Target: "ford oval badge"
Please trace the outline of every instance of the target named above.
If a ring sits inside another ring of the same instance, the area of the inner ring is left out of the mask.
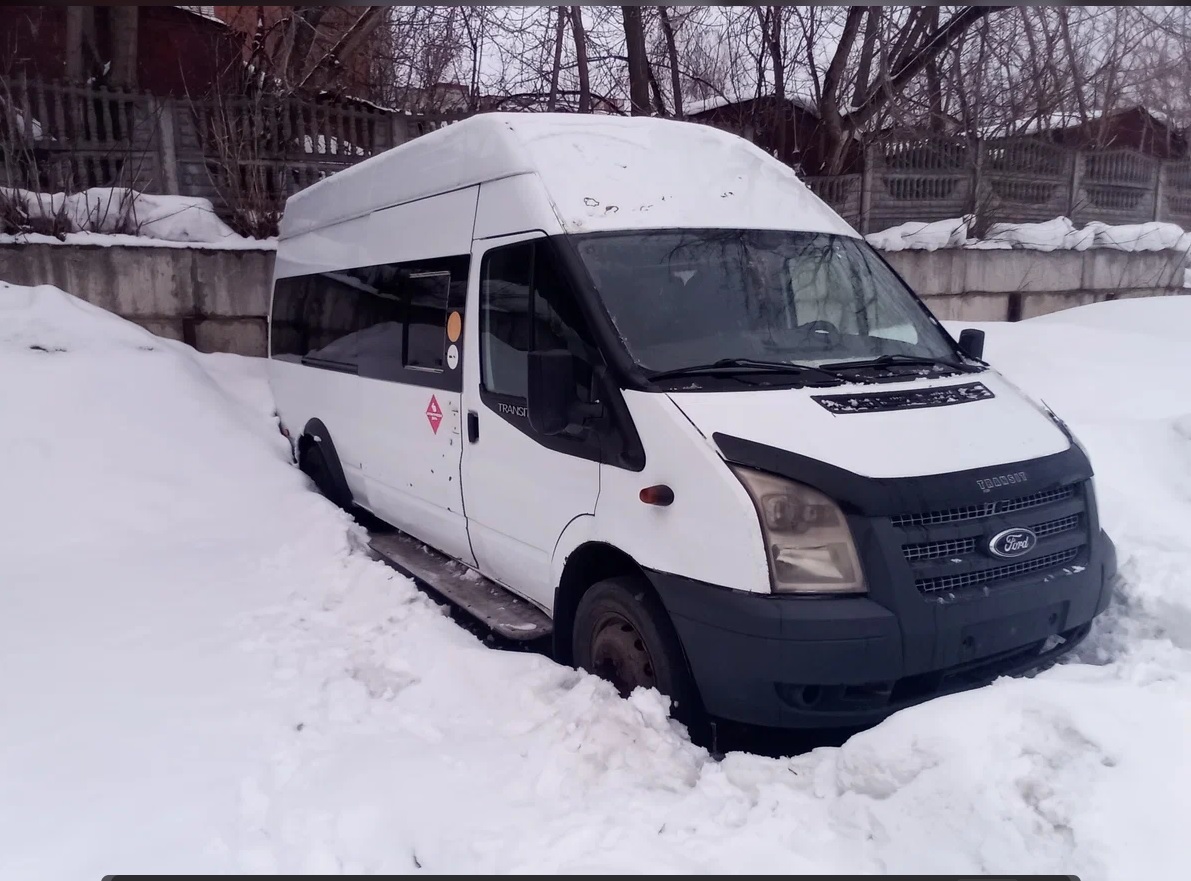
[[[1000,532],[991,539],[988,546],[991,553],[995,556],[1003,558],[1010,558],[1022,556],[1034,548],[1038,541],[1036,533],[1029,528],[1019,527]]]

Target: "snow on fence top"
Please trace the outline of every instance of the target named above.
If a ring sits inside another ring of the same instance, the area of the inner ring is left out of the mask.
[[[7,228],[16,231],[0,235],[0,244],[65,244],[99,246],[186,247],[265,250],[274,247],[273,241],[248,238],[237,234],[218,217],[211,202],[205,198],[146,194],[122,187],[95,187],[76,193],[38,193],[16,188],[0,188],[0,230]]]
[[[1080,251],[1095,247],[1102,247],[1131,252],[1171,250],[1185,252],[1191,251],[1191,234],[1175,224],[1162,222],[1114,225],[1093,221],[1078,229],[1066,216],[1039,223],[994,223],[983,238],[971,238],[969,233],[973,218],[969,216],[932,222],[908,222],[864,237],[875,248],[886,251],[917,250],[936,250],[942,248],[1006,249],[1018,248],[1042,251],[1069,250]]]

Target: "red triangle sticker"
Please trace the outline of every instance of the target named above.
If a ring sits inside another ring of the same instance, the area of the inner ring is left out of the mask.
[[[441,408],[433,394],[425,413],[434,434],[436,435],[443,417]]]

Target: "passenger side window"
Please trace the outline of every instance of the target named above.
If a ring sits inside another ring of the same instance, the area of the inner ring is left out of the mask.
[[[418,369],[443,371],[445,364],[446,340],[446,326],[451,280],[451,273],[439,271],[410,274],[407,284],[409,310],[406,325],[405,366]]]
[[[271,323],[271,355],[276,358],[299,361],[310,366],[347,370],[365,377],[457,390],[461,388],[461,338],[448,341],[447,328],[452,312],[461,317],[465,305],[469,255],[403,263],[381,264],[279,279],[275,285]]]
[[[279,279],[276,284],[272,317],[272,351],[274,356],[295,356],[299,358],[331,362],[344,366],[355,366],[357,354],[355,332],[357,327],[356,292],[332,274],[321,276],[302,276]]]
[[[355,337],[357,349],[357,360],[362,374],[382,378],[400,378],[402,363],[402,347],[405,309],[401,296],[401,273],[396,265],[384,264],[345,271],[342,275],[355,283],[355,301],[358,312]]]
[[[577,378],[580,401],[592,400],[591,361],[594,347],[572,291],[549,245],[542,240],[519,243],[490,251],[483,259],[481,290],[481,370],[483,387],[493,393],[523,399],[527,396],[528,372],[527,352],[566,349],[578,358],[580,367]]]

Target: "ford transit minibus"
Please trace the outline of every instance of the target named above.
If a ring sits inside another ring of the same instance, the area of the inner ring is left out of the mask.
[[[556,659],[607,677],[625,694],[641,686],[668,694],[679,719],[715,718],[776,727],[865,726],[913,703],[1049,664],[1079,643],[1109,600],[1116,568],[1114,547],[1100,527],[1089,457],[1061,420],[986,364],[978,330],[953,338],[876,251],[780,162],[741,138],[698,124],[642,118],[496,113],[477,115],[368,159],[289,198],[282,222],[270,316],[270,375],[280,418],[299,465],[332,501],[369,512],[396,528],[377,551],[513,638],[551,635]]]

